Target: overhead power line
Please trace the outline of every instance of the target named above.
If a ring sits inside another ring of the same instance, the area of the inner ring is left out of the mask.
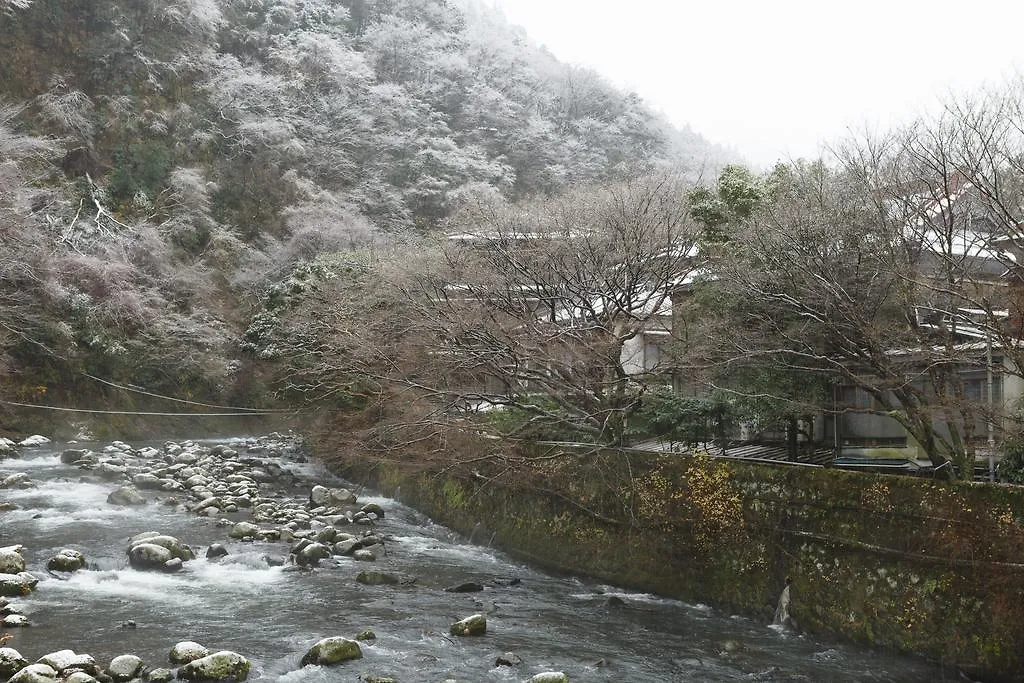
[[[277,410],[257,411],[256,410],[228,412],[191,413],[107,410],[71,408],[44,405],[10,401],[0,399],[0,404],[22,407],[55,411],[94,414],[152,416],[183,417],[197,417],[260,416],[276,414],[280,415],[286,411]]]

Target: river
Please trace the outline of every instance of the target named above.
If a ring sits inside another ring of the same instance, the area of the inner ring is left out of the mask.
[[[166,504],[171,494],[146,490],[147,505],[124,507],[107,503],[108,494],[124,482],[60,461],[64,443],[23,449],[19,457],[0,460],[0,479],[24,471],[36,486],[1,490],[0,522],[0,546],[24,544],[28,570],[41,579],[34,593],[15,602],[30,619],[31,627],[10,629],[10,646],[32,661],[59,648],[92,655],[102,667],[118,654],[136,654],[152,667],[168,667],[168,650],[178,641],[195,640],[212,650],[235,650],[253,662],[249,680],[337,682],[384,676],[406,683],[525,681],[540,671],[564,671],[571,681],[954,681],[956,675],[914,658],[822,641],[710,608],[546,573],[460,536],[395,501],[362,490],[358,503],[378,503],[386,512],[375,528],[386,537],[385,552],[373,563],[335,556],[311,571],[270,565],[265,557],[287,558],[288,543],[232,540],[217,519],[247,520],[247,511],[201,518],[180,505]],[[254,439],[238,438],[228,444],[252,463],[287,473],[259,484],[261,497],[307,501],[313,483],[345,487],[345,483],[294,453],[263,450]],[[138,571],[126,565],[127,538],[146,530],[170,534],[193,546],[197,555],[182,571],[168,574]],[[332,667],[300,667],[299,661],[312,644],[325,636],[352,636],[371,628],[377,639],[361,643],[363,658]],[[47,574],[46,562],[64,547],[84,552],[92,568],[61,578]],[[487,617],[487,633],[480,637],[454,637],[448,632],[453,622],[479,612]],[[353,578],[368,567],[404,577],[400,585],[363,585]],[[207,546],[223,542],[230,555],[216,560],[204,559]],[[478,593],[452,593],[444,588],[473,581],[485,587]],[[513,666],[494,666],[503,653],[514,653]],[[101,453],[105,444],[76,444]]]

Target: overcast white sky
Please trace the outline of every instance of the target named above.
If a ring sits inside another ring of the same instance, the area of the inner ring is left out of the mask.
[[[678,125],[688,125],[711,140],[733,148],[754,164],[769,167],[775,160],[816,155],[821,143],[841,138],[852,127],[884,128],[934,107],[951,92],[971,91],[984,83],[1004,82],[1024,66],[1024,2],[1011,0],[846,0],[489,0],[503,9],[510,22],[524,26],[535,41],[545,45],[561,60],[593,67],[619,86],[634,90]]]

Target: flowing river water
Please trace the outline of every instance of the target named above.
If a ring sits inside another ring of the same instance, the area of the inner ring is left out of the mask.
[[[212,650],[234,650],[253,662],[249,680],[329,682],[358,681],[375,676],[411,683],[526,681],[541,671],[564,671],[571,681],[953,681],[955,674],[914,658],[827,642],[713,609],[540,571],[458,535],[393,500],[361,491],[358,503],[377,502],[386,512],[374,528],[387,537],[386,550],[374,563],[333,556],[311,571],[270,565],[265,558],[287,558],[288,543],[232,540],[218,518],[247,519],[245,511],[205,518],[167,502],[168,492],[146,491],[147,505],[119,506],[107,503],[108,494],[123,483],[60,461],[63,445],[47,444],[0,461],[0,479],[24,471],[36,486],[1,490],[0,546],[22,544],[29,571],[41,579],[33,594],[13,601],[29,618],[32,626],[12,629],[9,643],[30,661],[61,648],[92,655],[102,667],[118,654],[137,654],[151,667],[168,667],[167,653],[177,641],[195,640]],[[192,546],[198,556],[177,573],[142,572],[128,567],[125,547],[130,536],[149,530],[173,535]],[[279,464],[287,474],[260,484],[261,496],[307,501],[312,484],[346,485],[322,469],[288,453],[267,453],[253,447],[248,459]],[[300,666],[300,658],[319,639],[331,636],[349,637],[370,628],[378,637],[361,643],[363,658],[332,667]],[[91,568],[60,578],[47,572],[46,562],[64,547],[84,552]],[[487,617],[487,633],[479,637],[453,637],[448,631],[454,622],[477,612]],[[353,580],[359,571],[370,568],[405,577],[400,585],[364,585]],[[230,555],[216,560],[205,560],[205,548],[223,542]],[[465,582],[479,582],[483,591],[457,594],[443,589]],[[243,455],[256,441],[236,438],[230,445]],[[503,653],[514,653],[512,666],[494,665]],[[103,449],[103,444],[77,444],[75,448]]]

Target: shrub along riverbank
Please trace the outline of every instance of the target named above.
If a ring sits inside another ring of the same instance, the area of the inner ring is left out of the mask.
[[[424,464],[418,459],[339,456],[323,441],[315,450],[345,478],[377,489],[419,509],[441,523],[540,565],[684,600],[701,601],[770,621],[783,588],[790,582],[790,614],[797,628],[895,651],[918,654],[990,681],[1024,681],[1024,489],[812,468],[784,467],[690,456],[559,449]]]

